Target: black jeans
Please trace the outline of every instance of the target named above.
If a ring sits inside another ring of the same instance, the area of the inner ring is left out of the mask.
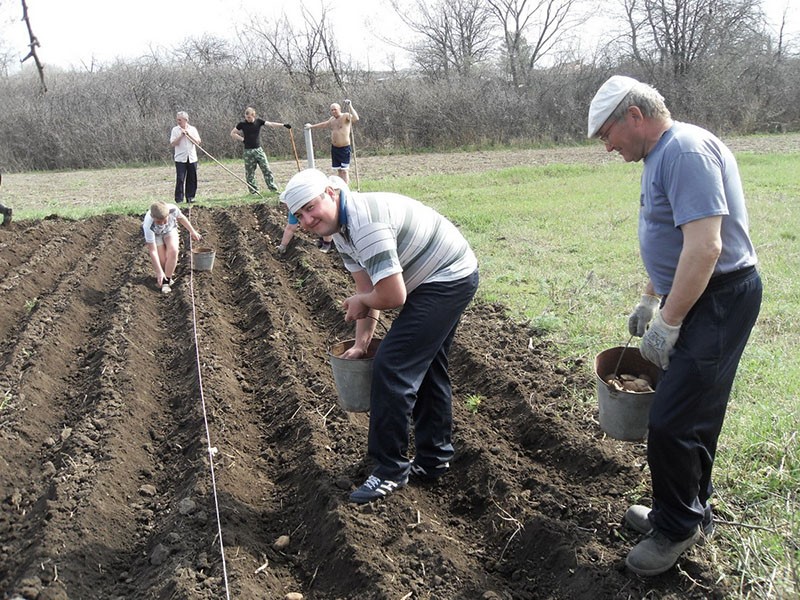
[[[189,201],[194,200],[197,188],[197,162],[192,163],[187,161],[185,162],[175,162],[176,170],[175,202],[179,203],[183,201],[185,191],[185,198]]]
[[[433,467],[449,461],[455,452],[452,443],[452,407],[451,386],[448,370],[448,355],[461,316],[477,290],[479,278],[477,269],[473,274],[458,281],[423,284],[410,293],[403,308],[380,345],[374,361],[371,392],[368,452],[375,464],[373,474],[383,479],[398,481],[406,477],[410,469],[408,454],[410,421],[414,422],[416,458],[423,466]]]
[[[650,414],[647,450],[653,488],[653,509],[649,518],[655,527],[673,541],[685,540],[703,519],[704,510],[713,491],[711,476],[718,441],[738,364],[760,310],[762,295],[762,282],[754,266],[712,279],[707,288],[686,317],[668,367],[657,386]]]

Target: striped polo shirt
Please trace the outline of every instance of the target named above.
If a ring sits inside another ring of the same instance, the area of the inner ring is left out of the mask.
[[[401,272],[408,293],[424,283],[456,281],[473,273],[478,266],[476,257],[467,241],[452,223],[436,211],[413,199],[399,194],[382,192],[358,193],[341,190],[342,206],[346,219],[341,231],[332,237],[348,271],[366,270],[374,286],[382,279]]]

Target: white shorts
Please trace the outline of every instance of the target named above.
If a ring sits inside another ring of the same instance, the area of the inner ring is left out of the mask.
[[[165,245],[165,238],[178,235],[178,229],[176,228],[163,235],[154,234],[154,242],[157,246],[161,246]]]

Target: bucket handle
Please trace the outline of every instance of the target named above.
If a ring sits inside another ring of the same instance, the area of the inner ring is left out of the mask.
[[[363,318],[367,318],[375,320],[377,324],[381,326],[383,329],[384,334],[388,332],[388,327],[379,319],[370,315]],[[332,347],[331,341],[334,336],[335,330],[331,330],[326,338],[326,345],[330,351],[331,345]]]
[[[613,375],[615,379],[618,377],[618,371],[624,354],[630,345],[630,344],[633,339],[634,335],[632,334],[625,345],[620,353],[618,360],[615,367]]]

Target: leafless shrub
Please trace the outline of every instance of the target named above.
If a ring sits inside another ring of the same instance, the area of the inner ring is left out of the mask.
[[[360,154],[568,142],[584,139],[586,110],[595,91],[611,73],[632,74],[655,85],[664,94],[675,117],[701,124],[721,133],[800,129],[800,57],[790,39],[775,39],[757,19],[747,20],[748,27],[736,29],[736,43],[719,37],[710,51],[676,75],[673,68],[661,68],[652,47],[639,38],[625,46],[623,33],[609,33],[610,45],[591,56],[548,49],[547,68],[529,61],[523,76],[510,76],[507,59],[491,64],[486,54],[474,55],[467,69],[449,68],[447,77],[432,78],[422,70],[373,72],[354,68],[340,56],[327,27],[324,10],[316,19],[305,11],[305,36],[292,40],[266,23],[241,32],[237,43],[206,37],[186,40],[174,50],[153,50],[136,60],[117,61],[109,65],[93,64],[81,71],[48,70],[48,92],[38,93],[37,71],[29,67],[14,75],[0,72],[0,162],[5,170],[84,168],[172,161],[168,137],[177,110],[186,110],[201,133],[204,147],[218,159],[239,158],[242,148],[231,141],[228,132],[241,119],[244,108],[251,105],[266,120],[293,123],[296,144],[302,148],[302,123],[324,120],[331,102],[352,98],[362,118],[355,129]],[[291,139],[285,130],[268,129],[261,136],[269,157],[292,157]],[[494,6],[525,10],[525,1],[492,0]],[[315,151],[326,155],[329,141],[324,134],[315,136]],[[749,0],[728,0],[722,8],[747,8]],[[458,3],[459,10],[480,6],[487,0]],[[489,36],[481,41],[502,44],[502,38]],[[681,0],[689,5],[701,0]]]

